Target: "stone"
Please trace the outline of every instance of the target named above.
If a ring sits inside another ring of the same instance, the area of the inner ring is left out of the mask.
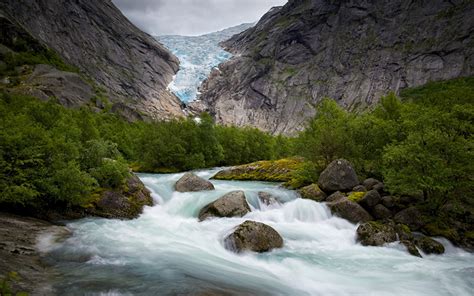
[[[425,254],[442,254],[446,251],[445,250],[444,246],[440,243],[429,237],[424,236],[422,237],[415,238],[414,242],[416,246],[422,250]]]
[[[345,191],[350,191],[354,187],[359,184],[358,178],[352,165],[349,161],[343,159],[339,159],[330,163],[326,169],[321,173],[318,180],[318,184],[321,189],[326,192]]]
[[[358,204],[347,199],[347,198],[343,198],[336,201],[327,204],[333,213],[340,217],[345,219],[353,223],[358,223],[365,222],[373,220],[373,217],[363,208]]]
[[[400,243],[404,245],[406,248],[409,254],[413,255],[414,256],[422,258],[422,257],[413,241],[409,240],[401,240]]]
[[[384,196],[381,198],[381,202],[386,208],[390,209],[394,207],[395,206],[395,202],[393,197],[391,196]]]
[[[396,224],[395,226],[395,230],[397,234],[400,241],[413,241],[414,237],[410,229],[407,225],[401,224]]]
[[[335,192],[326,198],[325,202],[335,202],[342,199],[346,198],[346,196],[342,193],[340,191],[336,191],[338,192]]]
[[[176,191],[181,192],[192,192],[208,190],[214,190],[214,188],[213,184],[209,181],[195,175],[196,174],[190,173],[186,173],[176,182],[175,187]]]
[[[357,229],[357,239],[362,245],[367,246],[381,246],[387,243],[393,242],[397,240],[397,235],[393,225],[389,224],[383,224],[379,222],[371,221],[370,222],[362,223]]]
[[[367,190],[365,186],[361,185],[359,185],[355,186],[352,190],[354,192],[366,192]]]
[[[425,223],[424,222],[424,218],[422,214],[416,207],[412,206],[397,213],[394,217],[395,222],[408,225],[411,229],[415,231],[420,229]]]
[[[377,190],[381,188],[382,190],[383,188],[383,183],[380,181],[374,178],[369,178],[365,180],[364,180],[362,184],[368,189],[366,190],[370,190],[374,189]]]
[[[375,219],[384,220],[392,217],[392,215],[391,211],[381,204],[377,204],[373,209],[371,212]]]
[[[258,197],[261,202],[267,206],[275,204],[280,204],[280,202],[278,198],[267,192],[258,192]]]
[[[321,202],[325,200],[327,196],[319,187],[317,184],[313,184],[306,186],[298,190],[298,192],[302,198],[306,199],[310,199],[315,201],[317,202]]]
[[[200,211],[198,216],[200,221],[213,217],[241,217],[251,211],[250,207],[247,202],[243,191],[233,191],[226,194],[215,201],[208,204]]]
[[[280,248],[283,247],[283,239],[277,231],[268,225],[258,222],[247,220],[238,226],[234,231],[234,232],[225,238],[224,242],[227,249],[236,252],[248,251],[259,252],[266,252],[276,248]]]
[[[376,205],[380,203],[381,199],[381,197],[379,193],[375,190],[370,190],[360,199],[359,204],[369,211],[373,209]]]

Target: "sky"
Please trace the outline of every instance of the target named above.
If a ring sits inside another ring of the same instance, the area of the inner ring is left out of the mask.
[[[244,23],[249,23],[258,21],[271,7],[284,5],[288,0],[111,0],[131,22],[144,31],[152,35],[199,35],[216,31]]]

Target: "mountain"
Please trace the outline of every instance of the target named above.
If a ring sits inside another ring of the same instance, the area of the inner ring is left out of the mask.
[[[222,43],[225,48],[236,56],[220,65],[202,85],[200,100],[220,124],[251,125],[276,134],[292,134],[302,129],[307,119],[315,114],[316,106],[324,97],[329,97],[348,110],[361,110],[376,104],[381,97],[391,91],[422,85],[429,81],[443,80],[474,74],[474,1],[426,1],[390,0],[376,1],[291,0],[284,6],[271,9],[255,26]]]
[[[246,23],[216,32],[198,36],[185,36],[175,35],[157,36],[156,38],[180,59],[180,69],[175,78],[169,87],[183,102],[187,103],[196,99],[198,92],[198,88],[201,84],[208,76],[212,69],[221,63],[228,60],[232,55],[220,47],[219,43],[228,39],[234,35],[239,33],[255,25],[251,23]]]
[[[63,60],[79,69],[84,80],[93,79],[96,91],[104,88],[106,95],[112,104],[112,110],[125,116],[131,120],[149,118],[158,119],[182,116],[181,101],[166,89],[179,67],[179,60],[152,37],[141,31],[126,19],[110,0],[94,1],[79,0],[73,1],[49,0],[2,0],[0,4],[0,12],[3,22],[9,24],[10,31],[4,30],[2,40],[9,36],[14,38],[15,32],[23,32],[22,37],[28,34],[40,44],[57,52]],[[52,81],[51,76],[63,79],[65,75],[49,67],[43,67],[39,72],[40,80]],[[68,105],[83,105],[89,98],[83,98],[68,100]],[[58,88],[65,88],[58,82],[54,82]],[[48,92],[57,94],[56,89]],[[65,80],[78,80],[70,77]]]

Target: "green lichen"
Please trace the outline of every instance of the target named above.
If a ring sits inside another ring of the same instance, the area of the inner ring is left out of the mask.
[[[354,202],[357,202],[361,200],[364,196],[366,192],[352,192],[348,195],[348,199]]]

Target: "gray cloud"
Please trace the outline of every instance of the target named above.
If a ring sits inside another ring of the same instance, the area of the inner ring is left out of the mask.
[[[248,22],[255,22],[272,7],[285,4],[288,0],[113,0],[113,2],[132,22],[143,30],[153,35],[166,35],[170,34],[189,35],[197,35],[215,31]]]

